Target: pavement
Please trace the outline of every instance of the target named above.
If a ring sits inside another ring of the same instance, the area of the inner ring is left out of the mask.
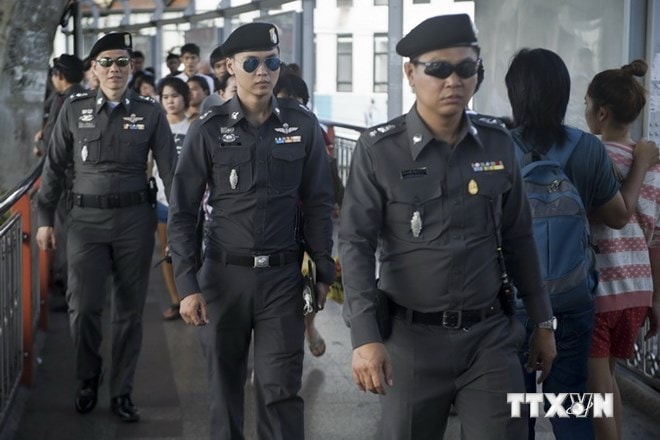
[[[133,399],[141,412],[141,422],[133,424],[120,423],[110,412],[107,382],[101,385],[98,406],[91,414],[80,415],[75,412],[73,403],[76,387],[71,341],[68,328],[68,314],[52,311],[49,316],[49,329],[38,336],[39,353],[35,384],[31,389],[20,388],[13,409],[0,433],[0,440],[105,440],[115,439],[138,440],[195,440],[208,439],[208,391],[205,368],[195,328],[180,321],[163,321],[160,314],[169,304],[160,269],[153,269],[147,302],[145,307],[143,348],[137,370]],[[351,350],[349,333],[341,317],[341,306],[331,301],[317,317],[317,326],[326,341],[327,351],[322,357],[315,358],[306,349],[301,394],[305,401],[305,424],[306,438],[314,440],[380,439],[379,425],[380,415],[378,398],[374,395],[360,392],[355,388],[350,371]],[[660,439],[660,426],[657,413],[625,404],[625,439],[652,440]],[[245,439],[256,439],[253,387],[248,383],[246,387]],[[460,426],[456,416],[452,416],[444,439],[460,439]],[[549,431],[547,419],[539,419],[537,440],[547,440],[555,438]],[[103,343],[104,358],[109,358],[108,340]],[[62,298],[52,297],[51,305],[53,309]],[[109,320],[106,313],[104,334],[108,335]],[[651,399],[658,398],[658,391],[651,391]]]

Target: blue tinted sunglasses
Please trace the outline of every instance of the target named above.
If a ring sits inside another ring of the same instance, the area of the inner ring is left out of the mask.
[[[256,57],[247,57],[243,62],[243,70],[248,73],[251,73],[257,70],[257,69],[261,63],[260,59]],[[276,71],[280,68],[281,64],[281,59],[278,57],[267,57],[263,61],[267,68],[271,71]]]
[[[455,65],[445,61],[429,62],[424,62],[417,60],[410,61],[416,66],[421,65],[425,66],[424,73],[441,79],[447,79],[454,71],[460,78],[467,79],[477,74],[481,62],[481,58],[476,60],[465,60]]]

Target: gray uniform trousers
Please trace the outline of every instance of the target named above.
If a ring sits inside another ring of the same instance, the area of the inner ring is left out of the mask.
[[[397,316],[393,320],[393,332],[385,344],[392,362],[394,387],[386,389],[387,395],[381,396],[383,440],[435,440],[443,438],[452,402],[460,418],[463,440],[519,440],[527,438],[527,418],[511,419],[506,392],[525,392],[517,351],[525,336],[524,328],[518,321],[500,313],[477,324],[467,331],[420,324],[410,324]]]
[[[69,225],[67,253],[69,269],[67,297],[71,330],[76,361],[76,375],[79,380],[89,379],[102,371],[102,358],[99,351],[102,338],[102,314],[105,302],[108,275],[112,275],[112,299],[111,324],[112,330],[110,384],[110,396],[115,397],[132,392],[133,380],[142,342],[142,314],[146,297],[153,251],[156,220],[154,210],[148,203],[125,208],[106,210],[99,214],[104,220],[95,224],[89,220],[94,217],[85,213],[85,221],[80,220],[81,216],[76,216],[76,210],[92,208],[73,208]]]
[[[284,266],[258,269],[226,264],[206,257],[198,275],[201,290],[207,304],[210,323],[199,328],[199,334],[208,369],[210,400],[211,440],[243,439],[244,405],[244,388],[247,371],[247,362],[251,336],[254,331],[254,366],[257,409],[256,413],[258,438],[265,440],[298,440],[304,438],[303,400],[299,395],[304,355],[303,347],[304,337],[303,302],[301,292],[302,279],[299,265],[295,263]]]

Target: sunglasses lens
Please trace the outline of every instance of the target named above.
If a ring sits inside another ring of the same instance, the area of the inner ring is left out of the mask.
[[[113,64],[113,60],[109,58],[100,58],[102,59],[98,59],[97,62],[100,66],[105,68],[109,67]]]
[[[276,57],[271,57],[273,58],[268,58],[264,61],[268,69],[272,71],[275,71],[279,69],[281,64],[281,60],[280,59]]]
[[[121,67],[125,67],[129,65],[130,61],[131,60],[127,57],[120,57],[115,60],[115,61],[117,65]]]
[[[454,71],[454,67],[450,63],[442,61],[444,62],[431,63],[426,67],[425,72],[427,74],[441,79],[445,79],[449,77],[452,73]]]
[[[478,63],[474,61],[464,61],[453,68],[460,77],[465,79],[469,78],[473,76],[477,73]]]
[[[243,65],[243,69],[248,73],[251,73],[255,71],[258,67],[260,63],[259,59],[255,58],[248,58],[244,61]]]

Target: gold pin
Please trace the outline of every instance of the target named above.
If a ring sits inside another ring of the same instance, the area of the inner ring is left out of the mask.
[[[468,190],[469,194],[474,195],[478,194],[479,190],[477,182],[473,179],[471,179],[468,184]]]

